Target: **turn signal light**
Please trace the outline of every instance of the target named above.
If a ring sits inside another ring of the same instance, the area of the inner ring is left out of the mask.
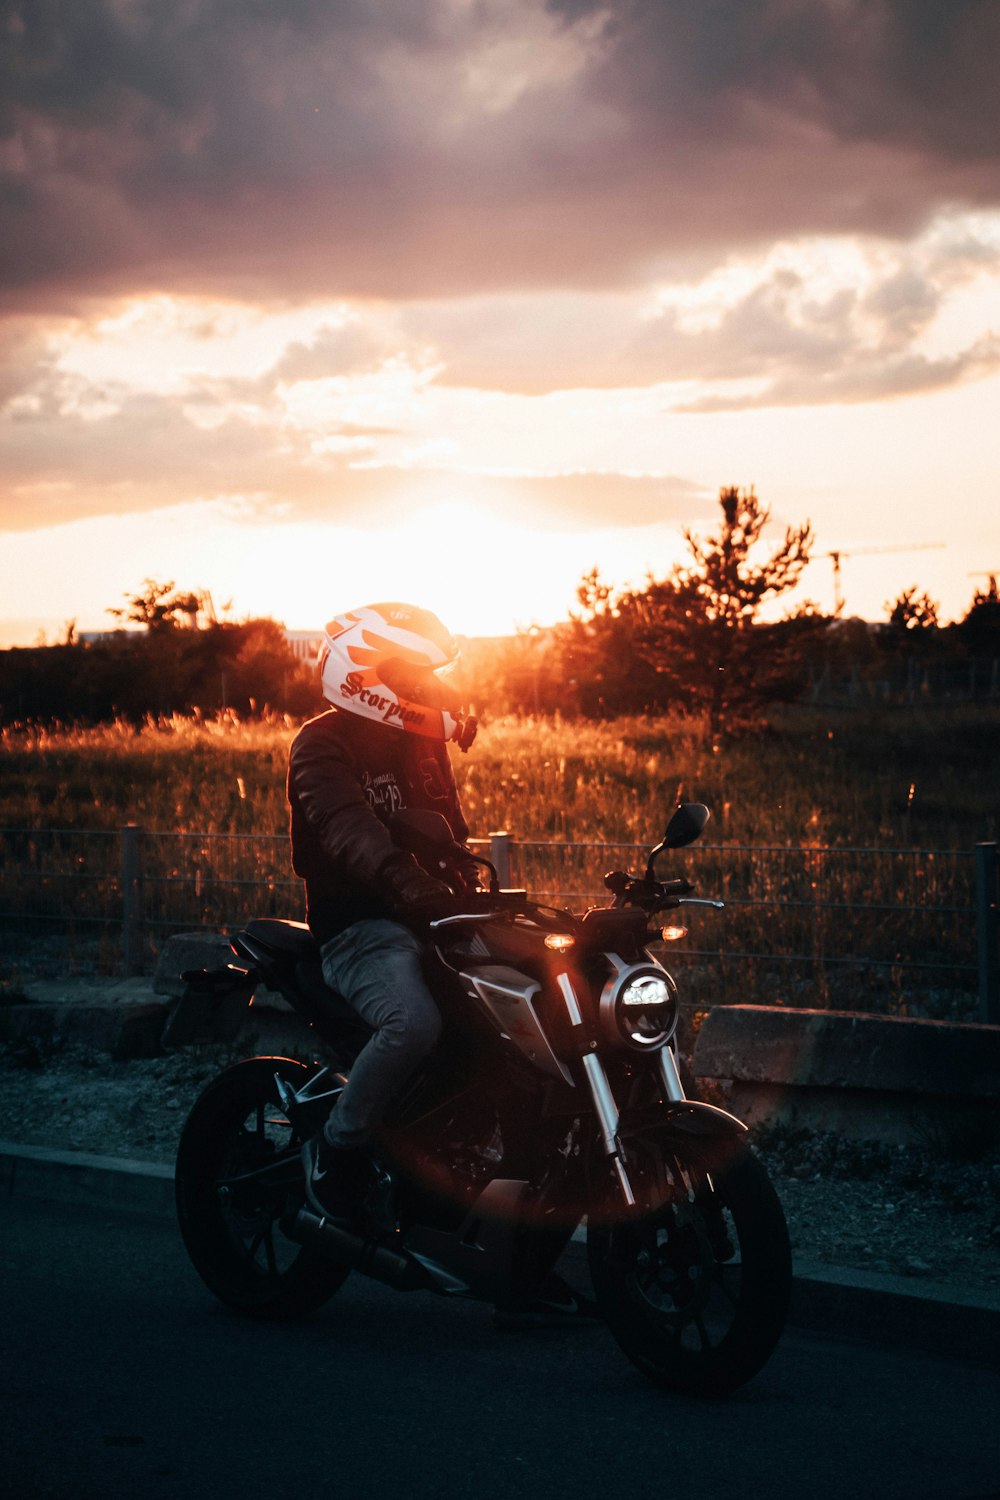
[[[679,924],[664,925],[661,929],[661,937],[664,942],[670,942],[677,941],[683,938],[687,935],[689,929],[686,926]]]

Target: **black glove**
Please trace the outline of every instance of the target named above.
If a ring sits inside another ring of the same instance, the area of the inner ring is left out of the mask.
[[[455,864],[455,872],[464,892],[473,893],[488,891],[489,886],[489,878],[485,867],[473,858],[469,857]]]
[[[392,914],[402,921],[426,923],[455,910],[456,899],[450,888],[443,882],[425,873],[410,855],[398,854],[390,857],[382,867],[379,876],[385,898]]]

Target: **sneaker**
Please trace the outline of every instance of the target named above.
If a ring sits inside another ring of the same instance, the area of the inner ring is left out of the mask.
[[[355,1149],[345,1150],[331,1147],[321,1133],[303,1143],[301,1154],[305,1175],[305,1191],[309,1204],[317,1214],[339,1227],[354,1226],[360,1216],[364,1191],[369,1171],[369,1161],[365,1152]]]
[[[526,1329],[538,1327],[577,1326],[602,1320],[596,1302],[571,1288],[558,1274],[551,1273],[533,1295],[513,1296],[496,1305],[493,1316],[494,1326],[506,1329]]]

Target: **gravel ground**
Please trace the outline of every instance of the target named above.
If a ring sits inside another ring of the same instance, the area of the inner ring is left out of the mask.
[[[903,1148],[851,1142],[818,1133],[773,1131],[758,1136],[755,1145],[771,1172],[786,1209],[796,1261],[895,1274],[946,1285],[957,1291],[1000,1293],[1000,1142],[976,1160],[950,1158],[929,1146]],[[0,1136],[20,1143],[158,1162],[172,1161],[186,1113],[206,1082],[237,1055],[219,1046],[186,1047],[161,1058],[120,1061],[78,1046],[43,1055],[31,1043],[10,1043],[0,1054]]]

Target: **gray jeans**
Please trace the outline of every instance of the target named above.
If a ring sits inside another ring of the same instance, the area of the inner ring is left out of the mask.
[[[370,919],[357,922],[323,945],[321,952],[323,977],[375,1031],[357,1058],[348,1082],[323,1130],[329,1145],[342,1149],[366,1145],[390,1102],[438,1040],[441,1029],[441,1017],[424,979],[420,962],[421,944],[407,928],[387,919]]]

